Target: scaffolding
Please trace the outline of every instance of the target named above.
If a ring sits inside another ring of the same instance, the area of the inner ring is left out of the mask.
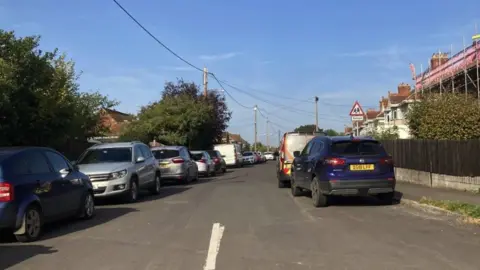
[[[414,76],[416,93],[419,91],[422,93],[426,92],[441,93],[449,92],[458,93],[464,93],[466,97],[475,97],[480,101],[480,78],[479,74],[480,48],[480,39],[476,39],[476,36],[472,37],[473,41],[471,45],[466,47],[464,39],[463,44],[463,49],[453,56],[449,57],[452,52],[446,53],[439,52],[433,54],[429,62],[429,68],[424,71],[422,65],[420,74]]]

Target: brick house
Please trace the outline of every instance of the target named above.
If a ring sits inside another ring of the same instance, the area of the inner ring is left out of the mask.
[[[129,123],[136,118],[132,115],[111,109],[103,108],[101,112],[100,120],[102,125],[110,131],[106,135],[106,137],[117,138],[120,134],[123,126]]]
[[[238,143],[243,145],[243,144],[247,143],[247,141],[243,139],[240,135],[241,134],[233,134],[228,132],[224,132],[222,138],[222,143]]]

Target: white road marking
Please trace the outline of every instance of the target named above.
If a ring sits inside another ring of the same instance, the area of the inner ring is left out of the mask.
[[[216,260],[220,247],[220,243],[223,236],[223,234],[225,227],[219,223],[214,223],[212,229],[211,235],[208,252],[205,265],[203,269],[206,270],[215,270],[216,264]]]

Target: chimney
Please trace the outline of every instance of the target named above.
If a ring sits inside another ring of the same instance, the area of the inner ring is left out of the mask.
[[[392,96],[391,95],[391,92],[389,90],[388,92],[388,97]]]
[[[404,83],[400,83],[398,86],[397,91],[398,89],[398,94],[401,96],[409,96],[410,94],[411,88],[409,84]]]
[[[380,100],[379,103],[379,110],[382,111],[382,100]]]
[[[430,62],[431,70],[433,70],[446,63],[449,59],[448,54],[439,52],[440,53],[434,53],[431,58]]]

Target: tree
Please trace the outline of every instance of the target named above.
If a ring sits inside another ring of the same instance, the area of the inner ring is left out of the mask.
[[[308,124],[306,125],[302,125],[294,129],[294,132],[307,133],[311,133],[315,132],[316,128],[316,125],[312,124]]]
[[[0,131],[0,141],[3,146],[24,145],[33,145],[48,146],[61,149],[69,141],[76,139],[83,140],[87,138],[104,132],[100,123],[100,111],[101,107],[110,108],[117,104],[117,103],[98,93],[84,93],[80,92],[73,61],[67,61],[65,54],[59,54],[57,48],[52,52],[45,52],[39,49],[40,36],[33,36],[20,38],[16,37],[14,32],[8,32],[0,30]]]
[[[384,129],[380,131],[369,131],[367,135],[372,137],[376,139],[377,140],[392,140],[399,139],[399,135],[398,128],[397,126],[392,126],[394,127]]]
[[[326,136],[338,136],[342,135],[338,132],[332,129],[327,129],[323,131],[328,135]]]
[[[213,144],[221,140],[221,136],[228,126],[231,114],[228,110],[224,97],[220,95],[217,91],[209,91],[207,98],[201,95],[198,86],[193,83],[187,83],[180,79],[176,83],[170,82],[166,82],[161,99],[141,108],[138,116],[138,120],[133,122],[127,126],[122,135],[122,139],[135,139],[147,142],[155,139],[162,143],[170,145],[183,145],[188,146],[193,149],[210,149]]]
[[[413,136],[419,139],[456,140],[476,139],[480,138],[480,107],[476,98],[470,97],[466,98],[464,94],[446,93],[440,94],[432,94],[423,96],[422,101],[414,103],[407,115],[407,120],[410,132]]]

